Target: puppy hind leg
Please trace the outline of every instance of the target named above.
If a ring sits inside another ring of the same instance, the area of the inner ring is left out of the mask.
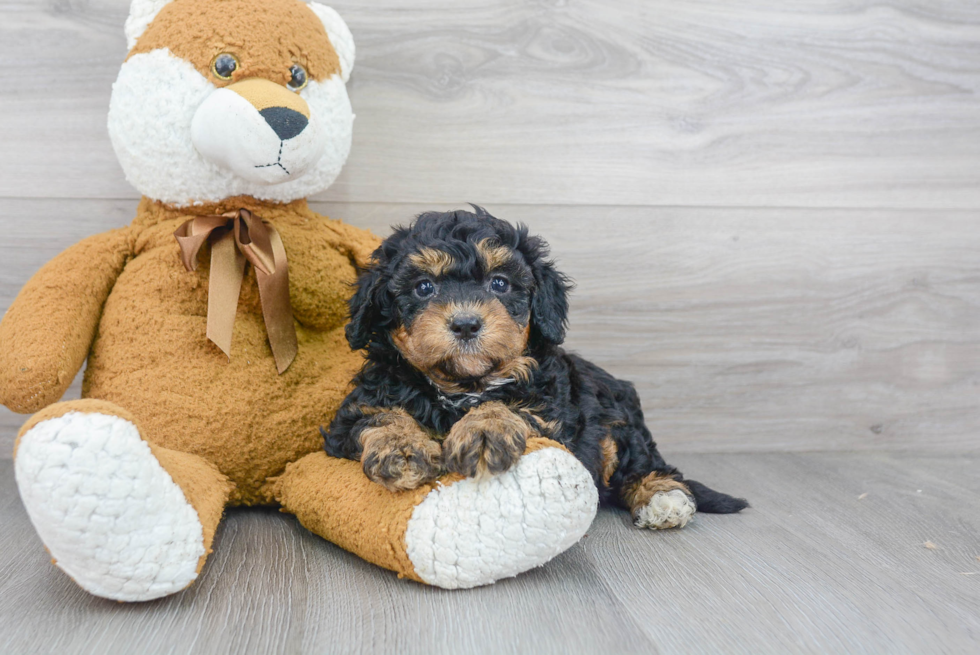
[[[608,434],[599,442],[601,453],[599,480],[607,494],[630,510],[636,526],[641,528],[664,529],[684,526],[692,519],[697,507],[693,493],[683,481],[683,476],[674,468],[667,465],[657,451],[651,436],[644,426],[629,425],[628,421],[611,425]]]
[[[653,471],[638,479],[634,479],[624,485],[621,491],[623,501],[630,510],[636,526],[641,528],[658,529],[678,528],[683,527],[693,518],[697,508],[695,498],[686,484],[677,479],[680,474],[664,471]]]
[[[682,527],[692,519],[696,511],[711,513],[735,513],[748,506],[746,501],[717,492],[698,482],[684,479],[683,475],[664,461],[645,422],[639,398],[631,384],[612,382],[620,385],[614,401],[605,403],[616,408],[619,420],[608,423],[609,435],[602,441],[604,478],[613,491],[618,491],[619,499],[631,512],[636,526],[654,529]],[[607,467],[611,461],[616,468],[610,476]]]
[[[620,500],[631,511],[636,527],[659,529],[683,527],[692,519],[696,511],[721,514],[736,513],[750,505],[746,500],[718,492],[697,481],[685,479],[678,470],[665,464],[654,449],[653,470],[645,474],[646,468],[630,471],[629,451],[624,454],[625,463],[611,475],[612,488],[619,491]]]
[[[627,447],[620,453],[613,438],[609,437],[601,443],[604,451],[602,479],[610,492],[618,492],[619,500],[631,511],[635,524],[639,527],[658,529],[682,527],[692,519],[695,512],[726,514],[739,512],[750,505],[746,500],[718,492],[695,480],[686,480],[678,470],[665,463],[654,446],[651,451],[643,450],[638,454]],[[610,474],[610,466],[617,468]],[[645,462],[645,466],[641,466],[638,460]]]

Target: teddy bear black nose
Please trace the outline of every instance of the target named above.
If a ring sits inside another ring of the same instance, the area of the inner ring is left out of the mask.
[[[307,126],[309,121],[304,115],[297,111],[284,107],[270,107],[260,111],[261,115],[282,141],[288,140],[300,134]]]
[[[476,337],[482,327],[482,321],[479,316],[472,314],[457,314],[451,321],[450,328],[457,339],[468,340]]]

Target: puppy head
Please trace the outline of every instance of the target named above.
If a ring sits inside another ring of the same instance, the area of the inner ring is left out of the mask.
[[[327,188],[339,174],[350,150],[353,117],[345,85],[354,63],[354,44],[348,27],[333,9],[314,2],[308,4],[297,0],[132,0],[126,30],[130,51],[113,88],[108,120],[109,135],[128,180],[145,196],[178,206],[214,202],[240,194],[281,203],[305,197]]]
[[[542,239],[528,235],[526,226],[514,227],[477,207],[475,212],[422,213],[408,228],[397,228],[375,253],[373,263],[359,276],[356,292],[350,302],[351,318],[346,334],[352,348],[393,348],[443,390],[456,391],[478,388],[491,379],[525,376],[533,362],[525,353],[563,342],[566,327],[568,281],[548,259],[548,246]]]

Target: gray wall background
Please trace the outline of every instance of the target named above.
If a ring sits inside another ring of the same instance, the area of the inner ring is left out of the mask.
[[[526,222],[550,240],[561,267],[577,281],[568,345],[637,385],[652,429],[664,452],[875,450],[980,451],[980,5],[974,2],[814,0],[793,3],[659,0],[409,0],[377,2],[333,1],[358,41],[358,58],[349,88],[357,117],[352,157],[336,186],[313,203],[317,210],[382,234],[422,210],[480,203],[502,218]],[[110,88],[126,50],[122,32],[127,0],[0,0],[0,312],[37,267],[82,237],[129,222],[138,198],[117,165],[105,128]],[[0,457],[9,458],[14,434],[25,418],[0,409]]]

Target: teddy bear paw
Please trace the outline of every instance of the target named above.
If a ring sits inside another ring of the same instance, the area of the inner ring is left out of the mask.
[[[547,447],[524,454],[508,472],[489,477],[464,479],[445,486],[436,486],[415,509],[406,529],[405,544],[416,573],[425,583],[449,589],[474,587],[512,576],[544,564],[576,543],[590,526],[598,507],[598,493],[591,475],[573,455],[561,448]]]
[[[22,436],[15,457],[15,474],[22,498],[32,522],[57,565],[87,591],[98,596],[121,601],[143,601],[161,597],[183,589],[196,579],[199,561],[204,554],[203,528],[197,514],[170,476],[159,463],[133,423],[114,415],[73,412],[39,422]]]

